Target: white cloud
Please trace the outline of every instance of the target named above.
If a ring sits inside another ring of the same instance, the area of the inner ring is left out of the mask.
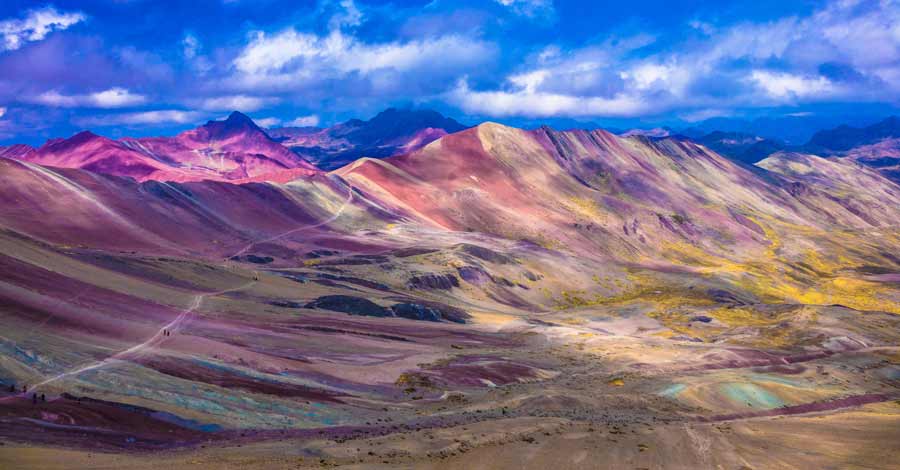
[[[140,112],[103,115],[86,117],[78,120],[78,124],[85,126],[140,125],[188,124],[196,122],[203,117],[201,113],[194,111],[172,110],[155,110]]]
[[[808,15],[787,17],[767,22],[743,22],[727,26],[709,24],[698,18],[685,25],[703,34],[693,34],[683,43],[676,43],[649,53],[641,49],[655,39],[638,36],[605,42],[565,52],[555,45],[539,46],[521,66],[492,87],[472,91],[465,80],[445,95],[468,111],[491,116],[521,115],[530,116],[633,116],[683,110],[683,118],[692,120],[734,113],[734,109],[750,107],[792,105],[798,102],[824,102],[838,98],[853,101],[900,102],[900,7],[897,0],[845,0],[830,2]],[[495,0],[511,8],[519,3],[515,0]]]
[[[309,115],[307,116],[302,116],[290,121],[284,124],[288,127],[315,127],[319,125],[320,119],[318,115]]]
[[[271,104],[277,103],[280,99],[271,97],[262,97],[243,95],[229,95],[210,98],[203,100],[198,103],[200,108],[207,110],[227,110],[232,111],[234,110],[246,112],[255,111]]]
[[[651,110],[652,106],[639,97],[620,94],[610,97],[569,95],[557,93],[535,91],[533,77],[530,77],[507,91],[472,91],[465,80],[461,80],[455,89],[449,93],[450,100],[468,112],[496,116],[511,116],[515,115],[535,117],[569,116],[573,117],[596,116],[615,116],[624,117],[641,115]]]
[[[186,34],[182,40],[183,56],[187,59],[191,59],[195,58],[202,47],[197,37],[192,34]]]
[[[275,117],[270,117],[266,118],[254,119],[254,122],[259,126],[263,128],[269,128],[274,127],[280,124],[281,120]]]
[[[539,16],[548,17],[553,17],[555,14],[555,9],[552,0],[494,0],[499,4],[509,8],[515,13],[521,15],[529,17],[535,17]]]
[[[7,109],[6,107],[5,107],[0,107],[0,118],[1,118],[6,115]]]
[[[28,42],[40,41],[53,31],[66,29],[73,25],[85,20],[86,16],[79,12],[61,12],[50,6],[44,8],[28,10],[26,16],[21,19],[7,19],[0,22],[0,35],[3,39],[3,50],[14,50],[18,49]]]
[[[788,73],[780,73],[761,70],[754,70],[749,78],[770,97],[782,99],[803,98],[814,96],[831,95],[836,89],[826,77],[805,77]]]
[[[364,74],[387,69],[406,71],[416,68],[429,66],[446,67],[456,65],[470,65],[480,61],[491,52],[485,43],[453,35],[407,42],[393,42],[369,45],[338,31],[333,31],[327,36],[318,36],[289,29],[274,35],[258,32],[234,61],[235,68],[244,74],[253,75],[277,73],[287,69],[308,73],[314,70],[342,74],[357,73]]]
[[[339,4],[343,11],[340,13],[332,17],[329,24],[332,29],[338,29],[344,27],[353,27],[358,26],[362,23],[363,16],[362,12],[357,8],[353,0],[341,0]]]
[[[114,87],[109,89],[88,94],[64,95],[55,90],[51,90],[40,94],[30,100],[36,103],[54,107],[63,107],[68,108],[75,107],[98,108],[116,108],[133,106],[145,103],[147,101],[145,96],[138,94],[133,94],[129,90],[118,87]]]

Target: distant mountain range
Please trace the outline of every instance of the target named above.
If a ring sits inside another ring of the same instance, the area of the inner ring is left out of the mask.
[[[51,139],[38,148],[20,144],[0,148],[0,156],[48,166],[83,169],[100,173],[131,177],[137,180],[180,181],[216,180],[241,182],[258,181],[288,181],[302,175],[341,168],[362,157],[383,158],[413,152],[446,135],[460,132],[468,127],[435,111],[389,108],[367,121],[354,119],[327,128],[309,127],[289,127],[264,130],[242,113],[234,112],[223,121],[213,121],[171,137],[123,138],[116,140],[85,131],[66,139]],[[845,158],[876,169],[889,178],[900,181],[900,118],[891,117],[872,125],[858,128],[845,125],[815,132],[806,143],[798,145],[761,135],[737,131],[716,130],[700,134],[700,127],[679,131],[667,127],[619,131],[621,137],[641,137],[655,140],[671,138],[692,140],[736,162],[752,165],[782,151]]]
[[[677,133],[693,138],[697,138],[715,131],[744,134],[758,136],[771,140],[781,141],[794,146],[805,144],[818,131],[835,127],[848,121],[829,115],[805,115],[762,117],[751,119],[724,117],[716,117],[695,123],[689,127],[679,129]],[[858,120],[855,122],[866,122]]]
[[[790,145],[782,141],[745,133],[716,131],[700,136],[692,139],[733,160],[748,164],[754,164],[779,151],[787,151],[810,154],[846,158],[876,169],[886,176],[896,181],[900,181],[900,117],[890,117],[884,120],[866,127],[853,127],[844,125],[831,129],[818,131],[804,145]]]
[[[269,130],[269,135],[307,160],[324,170],[331,170],[345,165],[363,156],[381,158],[415,150],[445,135],[463,130],[467,127],[452,119],[430,110],[403,110],[391,108],[380,113],[368,121],[353,119],[328,128],[278,128]]]

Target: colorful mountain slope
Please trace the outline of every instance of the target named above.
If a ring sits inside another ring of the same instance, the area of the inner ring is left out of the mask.
[[[220,181],[160,182],[0,158],[0,317],[0,462],[29,457],[41,469],[65,447],[67,459],[119,468],[127,457],[147,464],[148,451],[173,456],[168,462],[221,466],[224,455],[237,466],[445,465],[445,455],[493,452],[544,456],[547,467],[616,440],[616,451],[584,462],[621,460],[631,466],[668,445],[682,467],[775,467],[820,468],[834,460],[834,451],[865,429],[854,445],[890,449],[897,441],[897,342],[900,329],[900,186],[851,160],[781,152],[753,167],[735,163],[701,145],[678,138],[621,137],[602,131],[528,131],[488,123],[439,138],[419,149],[386,159],[361,159],[330,173],[284,167],[275,178],[253,177]],[[808,442],[831,442],[811,454],[805,441],[760,454],[758,426],[802,426]],[[130,144],[84,135],[74,148],[127,148],[150,165],[163,162]],[[213,125],[198,140],[228,141],[230,134]],[[815,427],[796,415],[815,411]],[[535,464],[507,457],[507,466]]]
[[[350,189],[342,182],[318,172],[293,180],[292,184],[280,186],[256,183],[238,185],[208,181],[181,184],[149,180],[139,183],[127,178],[93,173],[83,170],[44,167],[30,162],[1,159],[0,170],[4,183],[0,189],[3,199],[12,202],[0,208],[0,225],[42,240],[73,246],[88,246],[105,249],[218,257],[248,241],[272,236],[298,226],[324,219],[347,202]]]
[[[236,180],[249,178],[264,179],[270,175],[273,179],[282,180],[285,172],[296,175],[316,173],[316,168],[270,138],[245,115],[235,112],[223,121],[212,121],[196,129],[171,137],[114,140],[85,131],[67,139],[55,139],[32,151],[29,147],[17,146],[6,148],[0,156],[27,161],[50,167],[77,168],[97,173],[131,177],[139,181],[155,180],[163,181]]]

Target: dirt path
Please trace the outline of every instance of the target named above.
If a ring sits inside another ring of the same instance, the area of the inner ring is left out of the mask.
[[[164,341],[166,331],[177,331],[186,318],[201,305],[205,298],[243,289],[252,285],[257,281],[251,281],[243,285],[233,288],[195,295],[189,307],[181,312],[175,319],[160,328],[155,334],[145,341],[106,358],[48,378],[31,386],[29,391],[34,392],[41,387],[65,378],[75,376],[88,371],[98,369],[149,348],[156,346]]]
[[[342,215],[343,212],[353,199],[353,186],[348,184],[348,196],[344,203],[332,216],[314,224],[301,226],[266,239],[252,241],[230,256],[225,258],[228,259],[242,255],[256,244],[271,242],[298,232],[323,226],[332,222]]]
[[[113,363],[124,359],[165,342],[166,332],[177,332],[185,321],[195,310],[199,308],[205,298],[244,289],[259,281],[253,280],[243,285],[223,290],[195,295],[188,308],[183,310],[176,318],[161,327],[149,338],[143,342],[116,353],[106,358],[48,378],[31,386],[28,391],[33,393],[42,387],[68,377],[73,377],[85,372],[99,369]],[[270,242],[298,232],[315,228],[328,224],[340,217],[346,208],[353,201],[353,187],[348,185],[348,195],[343,205],[331,216],[314,224],[301,226],[266,239],[252,241],[228,258],[239,256],[256,244]],[[25,394],[4,397],[1,401]]]

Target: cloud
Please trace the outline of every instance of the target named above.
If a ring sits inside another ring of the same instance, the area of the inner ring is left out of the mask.
[[[320,119],[318,115],[310,115],[298,117],[284,124],[288,127],[315,127],[319,125]]]
[[[173,110],[154,110],[140,112],[102,115],[85,117],[76,121],[79,125],[86,126],[97,126],[101,127],[105,126],[124,125],[157,125],[184,124],[195,123],[204,116],[200,113],[195,111]]]
[[[778,99],[804,98],[814,96],[820,96],[832,94],[835,90],[833,84],[827,79],[821,76],[807,77],[786,73],[780,73],[761,70],[754,70],[749,78],[770,97]]]
[[[571,95],[547,92],[541,92],[536,90],[539,79],[533,75],[520,78],[518,83],[513,82],[512,90],[502,91],[472,91],[465,80],[461,80],[453,91],[449,93],[449,99],[469,113],[498,116],[554,117],[559,116],[579,117],[592,116],[611,116],[624,117],[637,116],[652,110],[651,104],[644,101],[639,97],[625,94],[619,94],[609,97]]]
[[[420,40],[374,44],[364,43],[339,31],[332,31],[328,36],[320,36],[289,29],[273,35],[258,31],[233,63],[238,71],[247,74],[263,74],[287,70],[299,71],[310,68],[337,74],[359,73],[365,74],[384,69],[407,71],[426,66],[470,65],[482,60],[481,56],[489,54],[489,47],[481,42],[453,35]]]
[[[546,18],[555,19],[555,9],[552,0],[494,0],[499,4],[508,8],[516,14],[532,18],[540,16]]]
[[[0,118],[1,118],[6,115],[7,109],[6,107],[5,107],[0,107]]]
[[[358,26],[362,23],[363,16],[362,12],[357,8],[353,0],[342,0],[338,3],[342,10],[341,12],[333,16],[329,22],[329,26],[333,29],[338,29],[346,27],[353,27]]]
[[[691,34],[682,42],[673,42],[647,47],[655,38],[638,36],[617,40],[613,39],[568,51],[551,44],[536,47],[531,57],[492,86],[482,80],[480,89],[471,89],[465,79],[444,96],[467,111],[489,116],[523,115],[533,117],[644,116],[676,111],[688,118],[732,113],[734,109],[791,105],[842,100],[851,101],[900,102],[900,13],[896,0],[835,0],[805,16],[791,16],[764,22],[741,22],[729,25],[714,25],[697,18],[684,26],[702,34]],[[495,0],[511,8],[518,3],[514,0]]]
[[[197,103],[199,107],[205,110],[227,110],[232,111],[234,110],[246,112],[255,111],[271,104],[277,103],[280,99],[271,97],[262,97],[243,95],[230,95],[228,96],[223,96],[208,98]]]
[[[269,128],[274,127],[280,124],[281,120],[275,117],[270,117],[266,118],[254,119],[254,122],[259,126],[263,128]]]
[[[32,99],[31,101],[48,106],[71,108],[77,107],[94,108],[116,108],[133,106],[142,104],[147,101],[146,97],[142,95],[132,93],[128,90],[123,88],[115,87],[109,89],[88,94],[78,95],[65,95],[53,90],[42,93]]]
[[[61,12],[50,6],[44,8],[28,10],[25,17],[21,19],[7,19],[0,22],[0,35],[3,39],[3,50],[14,50],[18,49],[28,42],[40,41],[53,31],[66,29],[73,25],[85,20],[86,16],[79,12]]]
[[[196,57],[198,53],[201,49],[201,45],[197,37],[190,33],[186,34],[182,40],[182,49],[183,56],[187,59],[192,59]]]
[[[201,54],[203,46],[199,39],[193,33],[186,33],[181,42],[182,55],[190,68],[195,72],[203,76],[213,68],[213,64],[207,56]]]

